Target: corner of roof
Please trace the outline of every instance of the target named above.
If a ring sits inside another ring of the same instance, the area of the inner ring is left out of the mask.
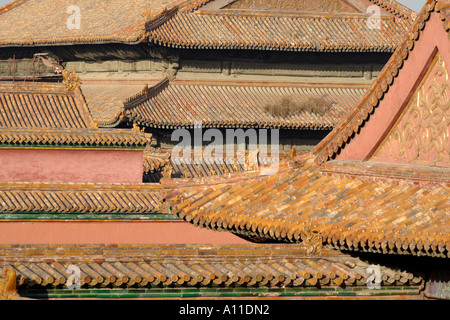
[[[0,7],[0,15],[4,13],[8,12],[13,9],[30,0],[14,0]]]
[[[395,51],[375,81],[362,98],[333,131],[326,136],[312,151],[315,163],[319,165],[331,159],[349,142],[368,119],[370,114],[374,111],[397,76],[404,63],[413,49],[416,42],[430,17],[433,12],[439,12],[444,24],[444,28],[448,33],[450,30],[450,24],[446,16],[442,16],[442,12],[450,11],[448,0],[443,1],[435,0],[428,0],[425,4],[414,23],[402,42]]]
[[[400,18],[407,19],[413,21],[417,18],[418,14],[416,12],[395,0],[368,0],[390,12],[396,16]]]
[[[167,22],[171,18],[179,11],[183,12],[187,12],[194,11],[208,2],[213,0],[174,0],[168,4],[161,9],[154,13],[149,9],[143,13],[143,16],[146,21],[145,26],[145,31],[150,31]]]
[[[170,81],[169,77],[164,77],[164,78],[154,85],[150,87],[149,88],[147,84],[142,91],[128,98],[124,101],[124,109],[125,111],[131,109],[149,99],[157,94],[162,90],[168,86]]]
[[[205,5],[210,2],[214,1],[216,0],[185,0],[187,1],[183,1],[183,3],[180,8],[180,11],[184,12],[193,11],[194,11]]]
[[[94,119],[91,114],[88,106],[87,101],[84,96],[80,87],[81,86],[77,86],[73,91],[75,100],[78,105],[79,103],[80,112],[81,110],[84,114],[86,118],[86,122],[90,124],[90,128],[94,129],[99,128],[99,123],[97,123]]]

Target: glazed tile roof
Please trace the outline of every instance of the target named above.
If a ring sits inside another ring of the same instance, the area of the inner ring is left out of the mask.
[[[352,109],[348,114],[336,127],[333,131],[318,144],[314,151],[317,161],[319,164],[333,158],[353,137],[353,133],[358,131],[366,122],[377,107],[394,82],[410,52],[414,48],[414,44],[423,31],[430,16],[434,12],[438,12],[443,23],[443,28],[448,34],[450,30],[450,10],[448,2],[429,0],[425,5],[421,13],[398,48],[393,54],[371,87],[366,92],[362,98]]]
[[[193,189],[184,193],[174,192],[172,196],[172,212],[198,226],[281,241],[305,242],[312,252],[320,249],[320,245],[329,245],[339,249],[439,257],[450,257],[450,170],[448,166],[434,166],[421,164],[380,162],[367,160],[331,160],[345,142],[355,136],[373,111],[399,72],[414,45],[432,13],[434,21],[442,20],[444,29],[448,34],[450,6],[448,2],[429,0],[402,45],[397,50],[372,87],[351,112],[343,119],[341,124],[320,143],[310,155],[305,155],[280,163],[278,172],[270,176],[260,177],[249,177],[209,184],[202,189]],[[430,136],[438,138],[439,133],[431,132]],[[440,153],[446,153],[445,148],[440,148]]]
[[[170,151],[164,152],[158,149],[148,148],[144,150],[143,160],[144,162],[144,173],[149,174],[155,173],[157,172],[161,172],[166,165],[169,165],[170,161]]]
[[[238,181],[234,181],[211,184],[205,189],[193,189],[184,193],[174,192],[172,196],[172,212],[197,226],[283,241],[302,242],[308,234],[307,228],[320,235],[321,242],[342,249],[377,252],[450,257],[450,222],[448,214],[450,210],[450,174],[448,169],[442,168],[438,169],[401,167],[391,168],[387,165],[360,163],[362,169],[347,173],[344,167],[357,168],[354,163],[340,165],[330,162],[319,167],[314,162],[309,155],[301,155],[296,160],[280,163],[279,171],[271,176],[242,178]]]
[[[151,142],[151,135],[130,130],[124,129],[119,129],[107,130],[95,128],[71,129],[58,128],[54,129],[48,128],[4,128],[0,127],[0,145],[17,146],[15,147],[37,145],[45,147],[60,146],[64,146],[71,147],[75,146],[88,148],[89,147],[112,147],[135,148],[143,149]]]
[[[177,158],[173,158],[170,150],[147,148],[144,152],[144,173],[150,182],[159,182],[162,177],[169,178],[184,179],[210,177],[226,176],[231,174],[249,172],[258,170],[260,166],[268,165],[273,162],[277,162],[287,158],[290,153],[283,151],[279,151],[277,157],[271,157],[270,151],[263,157],[258,154],[255,159],[250,160],[248,152],[242,154],[242,158],[240,160],[237,153],[234,154],[232,161],[227,161],[225,151],[222,159],[204,156],[200,157],[195,157],[194,150],[191,150],[191,157],[187,158],[181,157]]]
[[[149,30],[149,37],[154,44],[177,48],[214,49],[239,49],[262,50],[297,51],[359,52],[393,52],[410,26],[412,21],[399,19],[395,20],[391,17],[382,18],[380,30],[367,27],[367,16],[359,14],[295,14],[236,12],[229,10],[217,10],[219,11],[179,12],[165,23]]]
[[[119,81],[92,81],[83,79],[83,83],[81,87],[82,92],[87,104],[90,113],[96,123],[101,127],[113,127],[120,121],[120,117],[124,111],[124,102],[130,97],[141,91],[145,84],[153,84],[158,82],[158,80],[146,80],[146,82],[138,81],[138,85],[135,81],[117,80]]]
[[[296,245],[250,245],[130,245],[126,246],[108,245],[51,246],[45,245],[0,246],[0,266],[15,269],[19,291],[26,287],[56,288],[65,286],[67,280],[70,275],[66,270],[71,264],[80,267],[81,289],[101,287],[105,288],[157,286],[161,288],[186,287],[231,287],[282,288],[287,286],[300,289],[310,287],[337,287],[342,286],[365,287],[371,275],[368,271],[369,263],[357,258],[332,252],[306,257],[304,247]],[[419,286],[423,281],[422,277],[408,270],[379,265],[381,273],[381,286]]]
[[[91,116],[84,98],[79,87],[68,89],[64,83],[38,82],[0,82],[0,141],[1,145],[20,146],[34,145],[49,146],[64,146],[105,147],[112,146],[145,148],[151,142],[151,135],[133,130],[117,129],[99,129]]]
[[[167,191],[161,185],[151,184],[74,184],[52,183],[6,183],[0,183],[0,214],[45,212],[51,214],[109,214],[113,213],[120,214],[143,214],[159,212],[161,206],[164,198]]]
[[[349,111],[348,106],[354,105],[364,93],[367,87],[363,85],[282,83],[258,82],[198,81],[164,80],[158,84],[129,99],[125,106],[125,116],[134,123],[147,127],[166,128],[193,127],[194,122],[201,122],[204,128],[212,127],[219,128],[268,128],[309,129],[316,130],[331,129]],[[294,112],[283,115],[271,112],[269,107],[283,104],[283,100],[300,107]],[[321,113],[301,108],[301,104],[308,105],[311,99],[316,99],[325,110]]]
[[[394,0],[371,0],[369,1],[373,3],[384,9],[398,17],[411,20],[415,20],[417,17],[417,13],[407,7],[399,2]]]
[[[107,2],[94,2],[87,0],[76,1],[66,0],[53,1],[49,0],[16,0],[0,9],[0,46],[12,46],[16,45],[23,46],[72,44],[117,42],[126,43],[134,43],[142,41],[145,32],[146,14],[151,15],[147,10],[151,9],[153,14],[158,14],[167,5],[175,1],[172,0],[154,0],[150,2],[146,0],[111,0]],[[74,11],[69,8],[74,5],[80,7],[80,28],[69,28],[67,23],[74,23],[73,17]]]
[[[71,128],[75,129],[84,128],[90,128],[94,123],[79,90],[68,90],[62,83],[42,83],[20,82],[1,82],[0,87],[0,127],[23,128]]]
[[[334,16],[326,12],[309,14],[277,12],[244,13],[233,10],[202,11],[202,6],[211,1],[205,0],[159,0],[150,2],[143,0],[112,0],[106,5],[100,2],[93,5],[89,0],[78,1],[76,5],[80,8],[82,24],[79,29],[69,27],[73,11],[67,11],[73,3],[68,0],[59,1],[57,4],[48,0],[16,0],[0,9],[1,18],[0,25],[0,46],[21,46],[52,45],[118,42],[130,44],[149,40],[153,43],[170,47],[215,49],[244,49],[302,51],[363,51],[392,52],[413,20],[415,15],[406,8],[391,0],[371,0],[391,14],[383,19],[381,30],[371,30],[366,26],[367,16],[363,14],[338,14]],[[295,33],[291,30],[302,30]],[[47,12],[53,13],[50,17]]]

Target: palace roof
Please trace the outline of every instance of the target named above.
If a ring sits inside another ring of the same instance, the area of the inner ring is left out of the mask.
[[[75,2],[68,0],[56,1],[46,0],[16,0],[0,8],[0,46],[7,46],[69,45],[76,44],[103,43],[137,43],[143,40],[146,19],[144,15],[149,8],[155,14],[166,5],[175,1],[172,0],[161,0],[153,1],[141,0],[126,1],[122,0],[114,0],[106,2],[94,2],[85,0]],[[80,27],[71,26],[76,23],[76,10],[75,4],[79,9]]]
[[[81,95],[79,90],[69,90],[63,83],[44,83],[24,82],[0,82],[0,126],[4,127],[19,128],[82,128],[89,128],[95,124]]]
[[[77,214],[137,214],[160,213],[164,197],[169,190],[158,184],[129,184],[119,183],[115,184],[71,183],[20,183],[2,182],[0,190],[0,209],[1,215],[19,214],[29,214],[39,212],[44,212],[48,214],[62,214],[75,216]]]
[[[165,128],[193,128],[195,122],[201,122],[203,128],[273,128],[323,130],[332,129],[348,111],[348,106],[355,104],[365,92],[368,86],[357,84],[327,84],[258,82],[177,80],[170,81],[166,79],[129,99],[125,104],[125,116],[132,122],[146,127]]]
[[[320,142],[316,148],[317,162],[321,163],[335,156],[355,135],[363,126],[391,88],[411,53],[415,49],[415,45],[423,32],[431,14],[435,13],[443,23],[436,27],[436,32],[442,33],[442,31],[447,32],[447,40],[450,36],[450,12],[448,2],[442,1],[428,1],[418,18],[398,48],[394,53],[377,78],[361,100],[353,108],[339,125],[324,139]],[[444,40],[441,45],[449,45],[444,36]],[[440,54],[446,53],[446,50],[441,50]],[[445,122],[448,124],[448,116]],[[429,49],[434,51],[434,48]]]
[[[65,285],[71,274],[68,268],[80,267],[80,285],[83,290],[96,289],[96,291],[83,291],[93,297],[121,297],[114,294],[126,293],[124,297],[190,297],[251,296],[292,296],[301,295],[308,289],[318,291],[325,289],[328,295],[340,295],[341,291],[350,291],[352,295],[376,295],[385,291],[391,294],[418,294],[418,288],[424,281],[421,275],[414,270],[377,264],[380,269],[380,290],[370,290],[367,286],[371,274],[369,261],[330,251],[312,256],[306,256],[304,245],[294,245],[274,244],[259,246],[252,244],[248,245],[66,245],[59,246],[43,245],[0,246],[0,265],[15,271],[19,293],[25,297],[39,298],[43,293],[47,298],[57,292],[54,297],[61,298],[76,297],[76,292],[66,288]]]
[[[122,116],[125,109],[124,106],[125,102],[131,97],[142,91],[143,88],[147,85],[152,86],[158,83],[162,79],[158,78],[147,78],[142,80],[129,80],[125,79],[113,80],[103,80],[83,79],[83,83],[81,86],[82,93],[86,101],[90,113],[95,122],[101,127],[115,127],[122,120]]]
[[[264,155],[253,153],[251,157],[249,152],[243,152],[241,155],[236,152],[228,159],[225,151],[220,158],[213,155],[204,155],[196,157],[195,150],[191,150],[190,157],[184,157],[180,155],[173,156],[170,150],[147,148],[144,152],[144,172],[149,180],[149,182],[158,182],[162,177],[169,178],[187,179],[184,181],[189,182],[191,178],[216,177],[216,178],[225,177],[231,174],[258,171],[260,166],[267,166],[271,163],[280,161],[290,156],[290,153],[278,150],[276,156],[272,156],[270,150]],[[161,172],[165,170],[165,177]]]
[[[36,82],[0,82],[0,143],[4,145],[19,146],[39,145],[44,146],[113,146],[145,148],[150,142],[151,136],[145,133],[122,129],[99,129],[91,116],[85,100],[79,87],[67,88],[68,83]]]
[[[372,87],[334,130],[311,153],[280,163],[278,172],[267,176],[243,178],[239,181],[212,183],[206,189],[172,193],[172,212],[198,226],[281,241],[308,242],[313,252],[324,243],[340,249],[375,252],[450,257],[450,161],[448,157],[449,135],[449,107],[450,88],[448,84],[449,46],[449,2],[429,0],[402,44],[393,55]],[[417,115],[423,115],[422,119],[417,122]]]
[[[371,28],[367,24],[366,2],[358,0],[346,1],[303,1],[300,8],[297,2],[285,1],[274,3],[270,0],[264,1],[264,10],[254,13],[250,13],[245,3],[226,1],[192,0],[187,1],[161,0],[153,1],[135,0],[131,1],[117,0],[92,4],[89,0],[77,1],[75,8],[69,0],[56,2],[47,0],[16,0],[0,9],[0,46],[29,46],[119,43],[133,44],[147,41],[168,47],[214,49],[242,49],[307,51],[392,52],[414,19],[415,13],[394,1],[369,0],[369,3],[380,6],[381,14],[381,28]],[[78,16],[80,24],[79,28],[73,24],[77,22]],[[79,17],[75,10],[79,7]]]
[[[329,162],[325,165],[318,167],[308,155],[301,155],[297,159],[281,163],[278,172],[272,176],[244,177],[234,180],[212,183],[206,188],[187,190],[185,185],[182,193],[176,192],[172,196],[179,196],[170,210],[174,213],[197,226],[245,235],[290,242],[303,242],[307,234],[304,229],[309,228],[320,235],[322,242],[341,249],[388,253],[402,253],[450,257],[450,223],[448,215],[450,211],[450,178],[448,169],[425,170],[422,172],[403,166],[391,168],[385,165],[366,163],[361,164]],[[352,168],[352,172],[345,172],[347,167]]]
[[[147,134],[125,129],[99,129],[97,128],[69,129],[29,128],[8,128],[0,127],[0,144],[3,145],[20,147],[31,146],[36,146],[59,147],[64,146],[71,147],[75,146],[88,148],[91,147],[114,147],[133,148],[135,147],[143,149],[150,143],[151,136]]]
[[[368,16],[363,13],[295,12],[227,10],[204,10],[200,7],[194,10],[180,10],[173,14],[166,22],[154,27],[150,24],[147,25],[150,41],[156,44],[175,48],[202,49],[232,49],[263,50],[329,52],[393,52],[405,33],[411,25],[412,19],[394,19],[391,14],[381,17],[380,28],[373,28],[367,25]]]

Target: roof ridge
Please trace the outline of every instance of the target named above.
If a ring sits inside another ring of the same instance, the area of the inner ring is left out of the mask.
[[[0,88],[2,91],[2,93],[9,92],[18,92],[33,91],[34,93],[34,88],[38,89],[39,88],[44,89],[44,87],[51,87],[54,89],[60,89],[61,93],[67,94],[73,92],[73,90],[70,90],[64,85],[60,82],[48,82],[26,81],[0,81]]]
[[[315,82],[313,83],[305,81],[300,82],[294,81],[282,81],[258,80],[246,80],[238,79],[240,80],[218,79],[211,80],[207,79],[176,79],[176,78],[172,81],[170,81],[170,85],[196,85],[219,86],[237,86],[250,87],[254,86],[281,87],[308,87],[320,88],[324,87],[329,88],[331,87],[336,88],[348,87],[367,88],[369,87],[369,84],[364,83],[360,83],[330,82]]]
[[[367,19],[368,13],[356,13],[348,12],[350,13],[334,12],[290,12],[276,11],[256,12],[244,10],[224,10],[199,10],[194,13],[201,15],[217,15],[236,16],[259,17],[271,17],[283,19],[288,18],[327,18],[331,19],[344,18],[354,18]],[[392,16],[388,15],[383,15],[379,18],[383,20],[388,20],[392,19]],[[283,15],[279,16],[281,12]]]
[[[12,9],[18,6],[29,0],[14,0],[0,7],[0,15],[11,10]]]
[[[165,77],[160,81],[156,84],[150,87],[147,86],[149,85],[145,85],[144,89],[139,93],[126,99],[124,102],[124,106],[125,110],[127,110],[131,109],[140,104],[146,101],[152,97],[158,94],[158,93],[169,85],[170,81],[168,77]]]
[[[137,132],[125,129],[111,129],[87,128],[47,128],[13,127],[2,127],[0,131],[0,144],[15,145],[13,146],[23,147],[31,145],[42,146],[53,146],[57,145],[80,146],[88,148],[93,147],[106,147],[115,146],[144,148],[149,145],[151,139],[151,135],[146,133]]]
[[[395,0],[368,0],[370,1],[392,13],[398,17],[403,18],[414,20],[416,19],[418,15],[416,12]]]
[[[196,10],[202,6],[210,2],[214,1],[216,0],[187,0],[189,1],[184,1],[181,5],[180,11],[183,12],[191,12]]]
[[[362,162],[353,160],[336,160],[325,163],[319,168],[321,172],[352,176],[360,178],[396,180],[401,180],[405,183],[408,183],[416,185],[422,184],[435,185],[440,185],[450,183],[450,168],[442,167],[434,167],[423,165],[409,165],[393,163],[382,163],[370,161],[366,161]]]
[[[412,10],[404,5],[400,3],[395,0],[369,0],[377,5],[382,7],[388,11],[396,16],[401,18],[405,18],[414,20],[417,16],[417,13]],[[191,0],[191,2],[184,5],[183,6],[182,12],[192,12],[198,9],[206,4],[216,0]],[[225,9],[219,11],[230,11]],[[259,15],[263,12],[258,12]],[[232,11],[237,11],[236,9]]]
[[[81,182],[68,183],[64,182],[0,182],[1,189],[2,191],[17,190],[25,191],[36,190],[44,192],[45,191],[57,191],[69,189],[74,190],[108,191],[113,190],[122,191],[156,189],[164,189],[164,186],[160,184],[144,183],[103,183]]]
[[[415,41],[419,38],[419,33],[422,32],[432,12],[438,12],[445,10],[446,3],[436,0],[428,0],[412,27],[385,66],[378,77],[356,106],[348,114],[334,130],[328,135],[314,148],[313,153],[316,163],[320,164],[327,161],[333,157],[340,149],[352,139],[352,135],[366,122],[371,112],[375,109],[386,92],[393,83],[399,72],[404,62],[408,58],[410,50],[413,50]]]
[[[156,13],[152,15],[147,15],[147,13],[144,13],[144,17],[148,20],[145,22],[146,30],[149,31],[167,22],[171,18],[179,11],[184,12],[193,11],[207,2],[211,1],[213,0],[174,0]]]
[[[158,28],[148,29],[146,36],[149,41],[156,45],[174,48],[201,49],[264,50],[290,51],[365,52],[393,52],[413,21],[406,19],[397,19],[393,16],[382,16],[380,32],[367,25],[367,15],[363,14],[356,15],[348,14],[275,14],[270,12],[260,14],[244,13],[229,13],[218,9],[210,14],[199,11],[192,13],[179,12],[171,17],[171,23],[159,24]],[[296,25],[313,21],[319,22],[309,28],[298,31]],[[246,32],[254,29],[254,23],[257,19],[260,27],[256,36]],[[340,29],[338,38],[335,31],[337,22],[347,26]],[[277,34],[273,34],[273,28],[278,30]],[[346,41],[341,40],[347,36]]]

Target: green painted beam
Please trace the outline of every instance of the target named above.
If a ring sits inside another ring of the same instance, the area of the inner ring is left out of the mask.
[[[154,220],[162,220],[179,221],[183,220],[178,217],[179,216],[164,214],[86,214],[80,213],[58,214],[39,212],[34,212],[30,213],[0,213],[0,221],[11,220]]]

